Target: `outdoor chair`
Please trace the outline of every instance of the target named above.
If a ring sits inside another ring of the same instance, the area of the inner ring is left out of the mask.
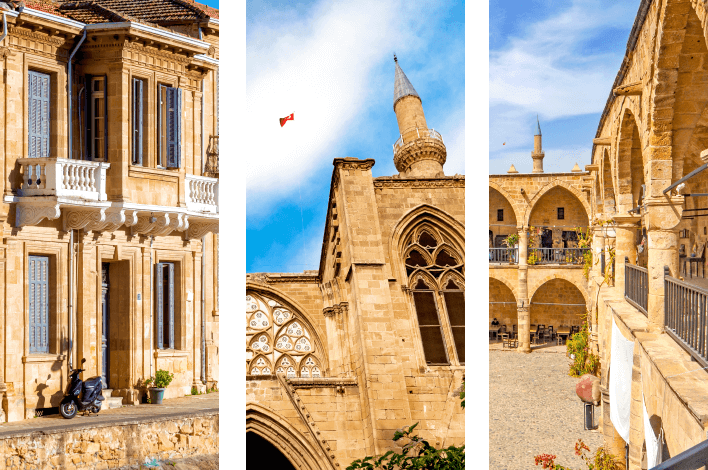
[[[545,336],[549,341],[549,342],[553,340],[555,336],[554,330],[552,325],[547,328]]]
[[[696,276],[698,276],[698,267],[701,266],[701,277],[705,277],[704,273],[705,263],[706,257],[705,259],[706,244],[704,244],[700,250],[698,255],[693,257],[687,257],[686,260],[688,263],[689,277],[693,278],[692,277],[693,269],[693,265],[696,264]]]
[[[518,325],[516,324],[514,324],[512,328],[511,338],[512,336],[514,339],[518,339]]]
[[[534,338],[534,344],[541,344],[541,341],[544,335],[545,329],[546,328],[542,328],[539,324],[536,334]]]

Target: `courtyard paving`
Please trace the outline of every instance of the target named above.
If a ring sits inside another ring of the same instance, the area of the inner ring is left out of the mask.
[[[565,355],[566,347],[551,345],[535,348],[531,354],[521,354],[509,349],[501,349],[501,343],[490,344],[489,411],[489,468],[497,470],[521,470],[542,469],[534,464],[534,456],[545,453],[557,455],[556,463],[579,470],[587,468],[581,459],[574,454],[574,445],[580,437],[593,452],[602,444],[602,435],[597,431],[584,431],[583,426],[583,405],[575,393],[576,378],[568,376],[569,359]],[[596,425],[599,417],[599,408],[595,408]]]

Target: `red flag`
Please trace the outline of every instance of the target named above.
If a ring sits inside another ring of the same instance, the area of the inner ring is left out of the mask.
[[[283,118],[281,118],[279,119],[281,127],[283,127],[285,123],[289,120],[294,120],[294,113],[293,113]]]

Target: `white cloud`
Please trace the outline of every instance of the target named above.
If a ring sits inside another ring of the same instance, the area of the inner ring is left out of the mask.
[[[249,217],[268,208],[270,204],[284,198],[299,185],[304,186],[315,169],[330,164],[334,157],[344,157],[341,147],[342,138],[354,138],[363,129],[357,119],[367,109],[373,72],[385,60],[390,61],[392,50],[401,53],[423,47],[433,33],[425,28],[431,11],[439,7],[433,1],[415,5],[399,0],[384,1],[365,0],[357,2],[320,2],[303,17],[294,17],[249,25],[247,43],[247,99],[245,144],[237,158],[244,161],[249,200],[257,200],[259,204],[249,204]],[[277,119],[295,112],[295,120],[280,127]],[[391,63],[391,81],[393,77],[393,67]]]

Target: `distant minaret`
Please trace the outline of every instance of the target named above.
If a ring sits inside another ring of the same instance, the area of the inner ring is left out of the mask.
[[[401,175],[407,177],[430,177],[443,176],[443,166],[446,160],[446,148],[439,133],[433,130],[428,130],[420,97],[400,67],[394,53],[395,69],[394,100],[394,111],[397,117],[399,130],[401,137],[394,145],[394,163]]]
[[[533,173],[543,173],[543,159],[545,155],[542,149],[542,136],[540,127],[540,123],[537,115],[537,130],[534,136],[534,149],[532,153],[533,165]]]

